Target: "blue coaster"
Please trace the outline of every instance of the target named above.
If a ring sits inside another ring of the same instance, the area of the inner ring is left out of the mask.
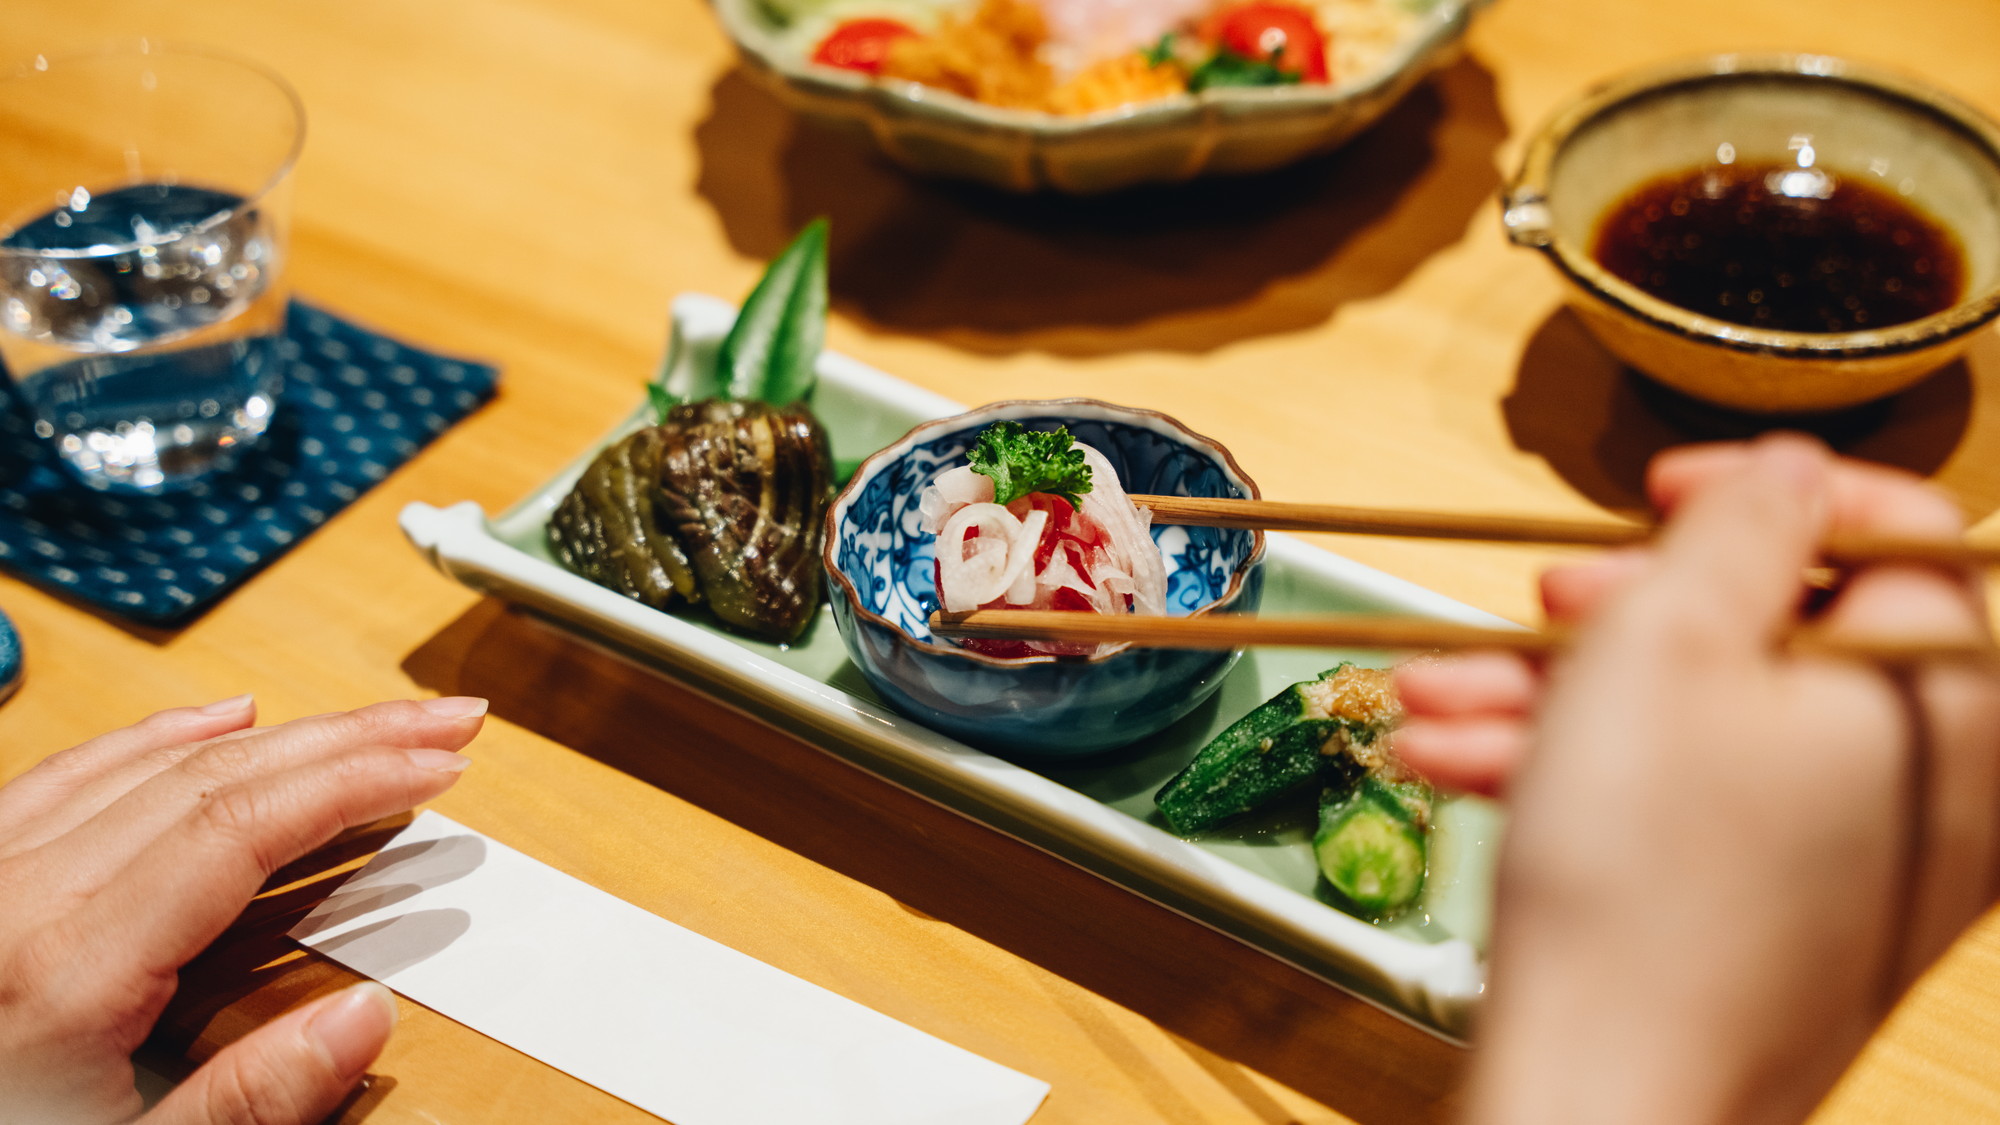
[[[494,368],[420,351],[305,305],[294,303],[278,350],[286,384],[271,429],[236,468],[203,479],[184,491],[158,497],[105,494],[86,487],[67,475],[53,449],[32,434],[30,421],[7,385],[0,385],[0,565],[43,586],[142,624],[175,625],[192,618],[263,566],[278,557],[494,394]]]

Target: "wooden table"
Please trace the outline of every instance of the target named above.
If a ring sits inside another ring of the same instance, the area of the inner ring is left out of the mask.
[[[436,691],[490,694],[497,716],[473,750],[477,765],[438,808],[596,886],[1054,1085],[1038,1124],[1447,1121],[1464,1056],[1339,992],[449,584],[402,543],[393,517],[410,500],[506,506],[631,408],[662,347],[668,299],[687,289],[738,297],[791,230],[819,213],[835,221],[835,347],[963,401],[1083,393],[1160,408],[1225,441],[1271,496],[1573,516],[1632,503],[1646,456],[1681,438],[1563,313],[1547,267],[1502,243],[1492,197],[1527,128],[1585,82],[1666,57],[1733,47],[1797,46],[1901,65],[2000,115],[2000,6],[1989,0],[1500,1],[1459,60],[1341,156],[1255,183],[1209,185],[1106,204],[1016,200],[912,181],[839,141],[808,131],[733,69],[730,50],[697,0],[206,0],[198,5],[71,0],[13,7],[0,25],[0,57],[21,58],[141,34],[215,44],[270,62],[302,90],[313,124],[297,183],[295,280],[309,298],[419,343],[492,359],[506,369],[503,396],[194,625],[171,635],[135,632],[4,578],[0,601],[22,626],[31,666],[27,687],[0,712],[0,778],[117,721],[253,689],[269,719]],[[2000,1113],[2000,930],[1989,920],[1925,982],[1822,1112],[1827,1122],[1975,1120]],[[614,1123],[644,1114],[408,1002],[402,1028],[344,1121]],[[190,972],[156,1045],[197,1058],[349,974],[282,941],[297,895],[264,903]],[[1926,472],[1984,520],[2000,503],[2000,338],[1988,333],[1965,364],[1908,396],[1854,451]],[[1481,607],[1528,620],[1542,550],[1330,539],[1328,546]]]

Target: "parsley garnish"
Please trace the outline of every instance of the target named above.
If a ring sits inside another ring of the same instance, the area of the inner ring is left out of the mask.
[[[1073,448],[1074,440],[1064,426],[1048,432],[1027,431],[1015,421],[999,421],[980,432],[968,456],[973,470],[994,480],[995,502],[1003,505],[1034,492],[1058,495],[1075,505],[1079,497],[1092,489],[1091,471],[1081,450]]]
[[[1224,48],[1219,50],[1208,60],[1195,69],[1189,78],[1189,89],[1195,92],[1210,88],[1272,86],[1297,84],[1302,80],[1299,74],[1282,70],[1276,64],[1281,51],[1274,51],[1269,59],[1257,59],[1244,56]]]

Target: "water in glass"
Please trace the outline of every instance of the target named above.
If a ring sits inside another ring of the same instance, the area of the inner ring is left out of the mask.
[[[13,339],[8,349],[18,391],[36,418],[36,428],[84,481],[97,487],[154,490],[204,473],[268,429],[280,380],[273,347],[284,316],[284,288],[275,284],[281,240],[262,210],[229,193],[180,184],[144,183],[92,195],[79,187],[64,204],[20,226],[0,241],[0,322]]]

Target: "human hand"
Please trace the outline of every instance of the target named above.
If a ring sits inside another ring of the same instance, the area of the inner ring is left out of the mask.
[[[1800,438],[1671,453],[1653,466],[1650,491],[1671,520],[1656,548],[1549,575],[1543,592],[1553,619],[1577,623],[1576,644],[1542,676],[1524,662],[1488,655],[1409,668],[1398,677],[1411,720],[1397,736],[1398,753],[1439,780],[1507,794],[1512,816],[1501,862],[1490,994],[1470,1101],[1472,1122],[1795,1122],[1807,1117],[1905,988],[1993,900],[2000,854],[2000,683],[1989,669],[1939,664],[1901,671],[1781,652],[1777,640],[1808,619],[1835,638],[1984,640],[1987,621],[1974,576],[1903,565],[1855,571],[1823,606],[1808,601],[1800,576],[1830,532],[1954,538],[1962,522],[1949,501],[1903,473],[1833,460]]]
[[[141,1111],[130,1060],[175,990],[177,970],[225,930],[273,872],[349,828],[402,812],[443,793],[469,762],[458,754],[482,725],[486,702],[468,697],[388,703],[256,729],[252,701],[246,696],[204,707],[166,711],[48,758],[0,789],[0,1125],[123,1122]],[[365,983],[301,1007],[225,1048],[140,1120],[146,1125],[234,1122],[276,1125],[317,1122],[334,1109],[381,1050],[395,1024],[394,998],[379,984]]]

